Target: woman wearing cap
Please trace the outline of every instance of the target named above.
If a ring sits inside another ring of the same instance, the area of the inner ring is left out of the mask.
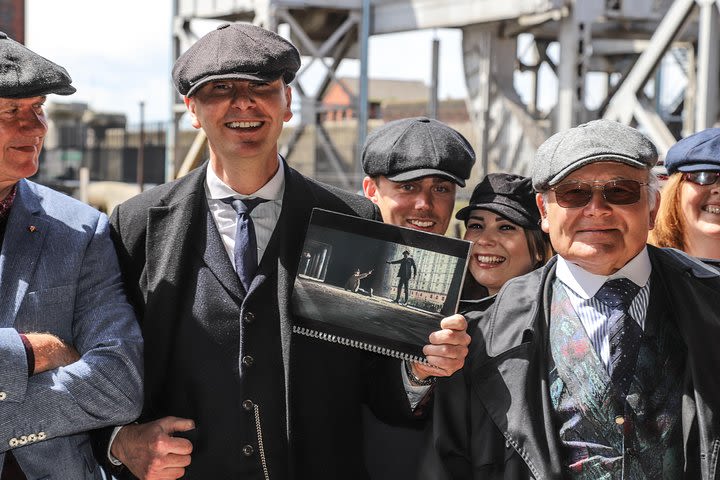
[[[535,195],[530,178],[504,173],[490,173],[474,189],[468,206],[458,211],[456,218],[464,221],[467,228],[464,238],[473,242],[469,264],[462,295],[460,310],[468,319],[468,333],[473,329],[479,313],[490,307],[495,299],[495,295],[508,280],[523,275],[543,266],[553,254],[548,236],[540,228],[540,216],[535,201]],[[438,379],[434,394],[434,416],[432,425],[427,432],[425,456],[421,465],[422,478],[444,478],[445,463],[453,460],[441,459],[435,445],[439,438],[445,439],[445,430],[448,426],[447,416],[465,415],[457,401],[467,395],[470,371],[464,369],[448,378]]]
[[[676,248],[696,257],[717,262],[720,258],[720,127],[705,130],[681,140],[670,149],[666,157],[665,164],[670,176],[662,191],[661,201],[654,228],[650,233],[649,242],[657,246]]]
[[[490,173],[474,189],[468,206],[463,208],[456,214],[456,218],[464,221],[466,228],[464,239],[474,242],[468,266],[470,275],[466,276],[463,292],[461,310],[471,310],[479,307],[479,302],[467,302],[495,295],[507,280],[527,273],[545,264],[553,254],[548,237],[539,227],[540,216],[535,203],[535,196],[530,179],[522,176],[500,173]]]

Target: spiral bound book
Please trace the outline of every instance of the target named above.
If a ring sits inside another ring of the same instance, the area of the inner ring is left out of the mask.
[[[441,319],[456,312],[465,275],[471,243],[466,241],[314,208],[299,260],[292,298],[292,309],[295,316],[294,332],[300,334],[403,359],[427,363],[421,351],[431,332],[439,330]]]

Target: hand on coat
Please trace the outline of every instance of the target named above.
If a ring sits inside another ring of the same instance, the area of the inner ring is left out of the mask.
[[[142,480],[172,480],[180,478],[185,475],[185,469],[191,462],[192,443],[185,438],[173,437],[171,433],[191,430],[195,428],[193,420],[174,417],[166,417],[143,424],[127,425],[120,429],[111,446],[111,454],[119,460],[137,477]]]
[[[75,348],[67,344],[54,335],[47,333],[28,333],[24,335],[32,346],[33,354],[35,358],[34,369],[34,374],[37,374],[71,364],[80,359],[80,356]]]
[[[432,333],[429,338],[430,343],[423,348],[423,352],[431,366],[416,363],[412,364],[414,374],[421,380],[431,376],[450,376],[462,367],[466,358],[471,338],[467,333],[467,322],[461,314],[456,314],[442,319],[440,325],[441,329]]]

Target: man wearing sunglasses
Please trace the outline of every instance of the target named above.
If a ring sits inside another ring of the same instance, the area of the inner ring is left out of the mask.
[[[720,381],[715,369],[720,365],[720,311],[717,307],[720,279],[716,271],[678,251],[647,246],[646,239],[654,223],[659,198],[658,185],[651,170],[659,157],[653,144],[637,130],[615,122],[599,120],[553,135],[537,151],[532,176],[543,230],[548,232],[557,255],[543,268],[507,282],[488,311],[481,314],[465,367],[472,372],[467,395],[435,419],[437,463],[427,470],[427,478],[568,478],[573,479],[716,478],[720,429],[717,414],[720,407]]]

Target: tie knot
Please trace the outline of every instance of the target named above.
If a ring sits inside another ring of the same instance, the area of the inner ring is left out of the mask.
[[[605,282],[595,295],[596,298],[611,308],[615,309],[621,306],[626,312],[632,301],[639,291],[640,287],[630,280],[626,278],[618,278]]]
[[[250,214],[254,208],[263,203],[269,201],[260,197],[242,199],[238,199],[231,197],[227,197],[229,198],[222,199],[222,201],[231,205],[238,215],[245,214]]]

